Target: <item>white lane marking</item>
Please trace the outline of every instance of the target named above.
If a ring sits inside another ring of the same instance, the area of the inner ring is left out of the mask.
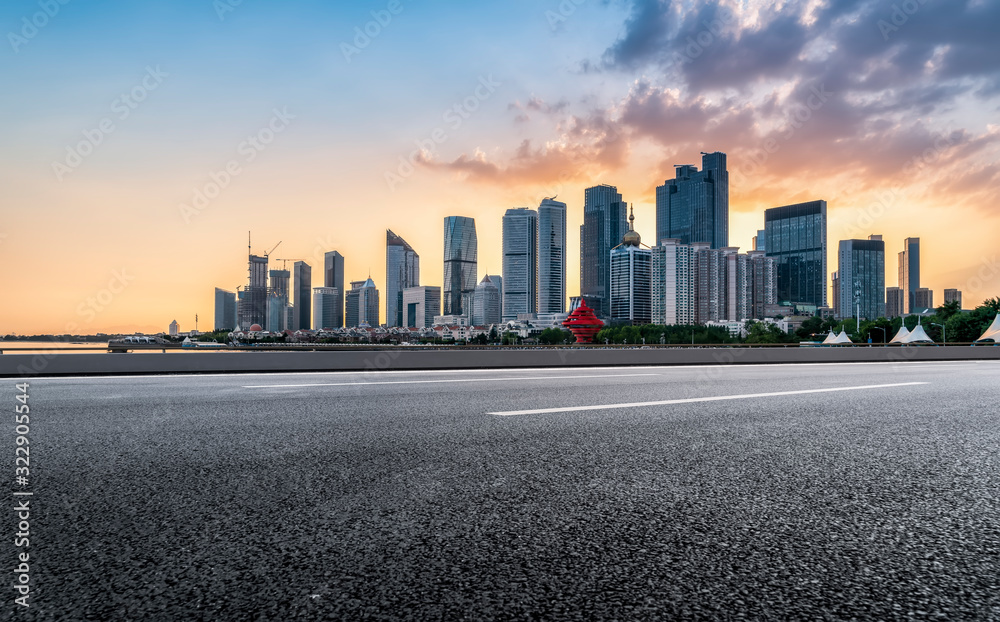
[[[735,369],[798,367],[830,367],[875,365],[896,367],[924,365],[935,366],[957,366],[967,364],[998,364],[994,359],[971,359],[960,361],[890,361],[844,362],[717,364],[710,365],[692,364],[626,366],[525,367],[517,368],[381,370],[345,371],[242,372],[188,373],[105,375],[26,376],[6,376],[6,378],[17,378],[31,382],[67,381],[116,380],[226,378],[309,376],[330,376],[410,374],[462,374],[491,371],[499,372],[536,371],[552,372],[590,370],[639,370],[654,369],[664,372],[676,372],[703,369]]]
[[[910,382],[902,383],[805,390],[751,394],[716,396],[645,402],[581,406],[500,412],[491,412],[486,414],[500,416],[511,416],[556,413],[596,410],[631,408],[705,402],[796,395],[887,388],[930,384],[926,382]]]
[[[625,374],[603,375],[554,376],[542,377],[535,376],[474,378],[468,379],[419,380],[376,382],[313,383],[293,384],[247,385],[241,388],[248,389],[319,387],[355,386],[366,385],[428,384],[433,383],[486,382],[502,382],[516,380],[552,380],[575,379],[597,379],[627,377],[652,376],[660,374]]]

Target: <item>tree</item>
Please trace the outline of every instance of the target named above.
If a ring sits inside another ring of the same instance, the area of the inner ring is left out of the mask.
[[[747,323],[747,335],[745,342],[749,344],[766,344],[785,343],[789,341],[790,337],[775,324],[757,321],[753,321]]]
[[[554,345],[565,343],[567,339],[566,333],[569,332],[558,328],[552,327],[543,330],[538,338],[539,342],[543,344]]]
[[[961,305],[957,300],[945,303],[936,309],[936,315],[938,319],[938,323],[943,323],[953,316],[961,312]]]
[[[996,313],[1000,313],[1000,297],[996,297],[985,300],[982,306],[988,309],[990,309]]]

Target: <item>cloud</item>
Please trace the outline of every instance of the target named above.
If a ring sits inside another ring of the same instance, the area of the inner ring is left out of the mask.
[[[652,145],[661,156],[654,164],[663,178],[671,177],[678,157],[687,161],[701,150],[728,152],[735,209],[757,209],[755,202],[776,193],[797,195],[822,182],[845,194],[896,186],[918,186],[928,200],[975,203],[982,209],[996,211],[1000,133],[963,116],[962,107],[994,110],[1000,102],[1000,47],[993,42],[1000,21],[1000,3],[963,0],[903,4],[897,0],[716,0],[697,4],[672,0],[633,0],[621,36],[595,58],[583,59],[584,78],[603,84],[621,74],[630,77],[626,92],[599,106],[589,100],[587,115],[577,117],[567,99],[552,105],[536,95],[510,105],[522,124],[537,114],[548,123],[548,135],[524,141],[513,153],[463,155],[449,162],[425,161],[426,166],[455,172],[475,182],[506,184],[588,178],[622,169],[641,144]]]

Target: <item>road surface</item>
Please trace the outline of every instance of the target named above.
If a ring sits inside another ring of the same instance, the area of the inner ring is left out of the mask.
[[[13,483],[14,425],[6,433],[12,492],[31,489],[30,619],[8,587],[5,607],[14,620],[575,619],[1000,619],[1000,362],[923,363],[344,373],[29,379],[31,475],[27,488]],[[3,569],[14,570],[18,550],[9,543]],[[0,393],[12,407],[17,393],[11,378]],[[8,512],[8,536],[18,525]]]

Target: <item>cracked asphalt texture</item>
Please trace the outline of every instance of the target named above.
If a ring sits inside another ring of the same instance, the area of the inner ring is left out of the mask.
[[[1000,620],[1000,363],[937,363],[314,374],[52,379],[31,380],[31,611],[17,611],[9,588],[4,619],[63,620],[221,620],[407,619],[420,620],[907,619]],[[503,417],[489,412],[897,383],[927,382],[913,386],[633,408]],[[15,380],[8,379],[0,394],[12,405]],[[8,541],[5,566],[13,569],[15,549]],[[9,427],[5,443],[13,457],[13,432]]]

